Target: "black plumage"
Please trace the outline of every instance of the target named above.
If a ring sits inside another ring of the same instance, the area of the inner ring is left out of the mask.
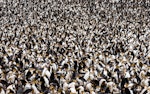
[[[40,77],[40,82],[45,83],[44,78],[42,77]]]
[[[15,60],[16,63],[19,63],[19,61],[17,57]]]
[[[107,87],[105,91],[105,93],[110,94],[111,93],[109,87]]]
[[[149,94],[146,89],[143,94]]]
[[[138,83],[142,82],[141,81],[141,80],[137,73],[135,73],[136,78]]]
[[[0,65],[1,63],[2,61],[3,63],[3,57],[0,57]]]
[[[149,76],[150,76],[150,72],[147,72],[146,75]]]
[[[74,69],[76,70],[78,66],[77,61],[74,61]]]
[[[5,80],[0,80],[0,83],[6,87],[8,86],[8,82]]]
[[[28,71],[26,75],[26,79],[29,81],[31,79],[29,79],[32,75],[30,71]]]
[[[13,56],[7,56],[7,59],[10,61],[12,61]]]
[[[41,89],[44,93],[46,88],[46,87],[44,82],[42,82],[41,85]]]
[[[5,48],[3,46],[2,48],[2,53],[5,54],[6,54]]]
[[[106,82],[102,82],[101,87],[102,92],[104,90],[106,90],[107,86]]]
[[[79,64],[78,71],[80,74],[80,71],[82,68],[81,64]]]
[[[20,62],[19,65],[20,63],[20,68],[23,68],[23,62],[21,60]]]
[[[125,94],[131,94],[130,90],[127,88],[125,88]]]
[[[10,92],[8,93],[13,94],[16,93],[14,91],[10,89]]]
[[[72,79],[76,79],[77,72],[75,71],[73,71],[72,78]]]
[[[86,81],[83,77],[79,77],[79,79],[85,82]]]
[[[23,86],[24,85],[26,84],[26,81],[23,79],[21,80],[20,80]]]
[[[35,80],[36,80],[40,78],[41,77],[37,74],[36,73]]]
[[[30,60],[26,58],[25,58],[24,57],[25,62],[28,62],[29,64]]]
[[[50,83],[54,83],[53,82],[55,79],[54,72],[52,71],[50,78]]]
[[[64,68],[67,69],[68,68],[68,64],[64,64],[62,68],[63,70]]]
[[[65,53],[65,49],[64,48],[60,48],[59,51],[60,54],[64,54]]]
[[[111,77],[112,76],[111,72],[108,71],[108,76]]]
[[[127,82],[128,84],[128,79],[126,78],[122,78],[121,83],[121,88],[124,88],[124,86]]]
[[[22,51],[21,49],[18,53],[17,57],[20,58],[22,57]]]
[[[32,89],[28,89],[24,91],[23,94],[28,94],[33,91],[32,90]]]
[[[91,83],[95,86],[93,87],[99,86],[99,81],[97,80],[91,80]]]
[[[52,82],[55,87],[56,85],[58,89],[60,87],[59,82],[55,79],[54,78],[53,82]]]

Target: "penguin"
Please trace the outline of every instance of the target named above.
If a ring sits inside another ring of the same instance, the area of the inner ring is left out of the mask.
[[[104,92],[107,87],[107,83],[105,79],[101,79],[99,83],[100,87],[101,87],[101,91]]]
[[[96,89],[96,86],[99,86],[99,81],[95,79],[94,79],[92,80],[91,81],[91,82]]]
[[[42,72],[42,76],[47,76],[48,78],[49,79],[50,79],[51,73],[51,67],[49,72],[48,68],[44,67],[43,71]]]
[[[30,71],[28,71],[26,75],[27,82],[28,81],[30,81],[30,78],[32,75]]]
[[[131,94],[130,90],[127,88],[125,88],[125,94]]]
[[[10,84],[5,80],[0,80],[0,83],[5,87],[6,87]]]
[[[5,90],[0,86],[0,94],[6,94]]]
[[[124,88],[124,86],[127,82],[128,85],[128,79],[126,78],[122,78],[121,83],[121,88]]]
[[[42,77],[40,77],[41,86],[41,90],[44,92],[46,88],[44,78]]]
[[[53,69],[50,77],[50,83],[52,83],[54,79],[55,79]]]
[[[110,89],[108,88],[110,87],[106,87],[105,92],[107,94],[111,93]]]
[[[33,93],[33,90],[32,89],[28,89],[24,91],[23,94],[26,94]]]
[[[88,69],[87,69],[85,74],[83,78],[86,80],[88,80],[88,79],[90,75],[90,73]]]
[[[74,62],[74,70],[77,70],[78,66],[78,64],[76,60]]]
[[[10,84],[7,88],[6,90],[6,94],[11,93],[13,94],[16,93],[16,88],[14,84]]]
[[[36,84],[33,80],[31,87],[33,89],[33,93],[37,94],[41,93],[40,92],[38,89],[35,84]]]

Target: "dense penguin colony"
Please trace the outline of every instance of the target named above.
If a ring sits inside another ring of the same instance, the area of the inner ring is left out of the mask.
[[[150,94],[150,0],[0,0],[0,94]]]

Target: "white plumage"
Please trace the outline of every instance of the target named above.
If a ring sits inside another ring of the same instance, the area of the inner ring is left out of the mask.
[[[141,85],[145,86],[149,86],[149,81],[150,81],[147,77],[146,79],[143,78],[141,82]]]
[[[51,72],[46,68],[44,68],[42,72],[42,76],[45,76],[46,75],[49,79],[51,75]]]
[[[99,86],[101,86],[103,82],[107,82],[106,81],[105,79],[101,79],[99,83]]]
[[[125,74],[125,78],[130,78],[131,77],[129,72],[127,71]]]
[[[108,82],[107,85],[109,88],[112,93],[114,88],[113,85],[114,87],[114,82]]]
[[[64,82],[63,85],[63,89],[65,92],[68,88],[69,87],[67,82]]]
[[[75,88],[75,84],[77,84],[75,82],[71,82],[68,86],[71,88]]]
[[[33,89],[35,94],[39,94],[40,93],[35,85],[36,84],[32,84],[32,89]]]
[[[49,86],[49,79],[48,81],[47,77],[44,76],[43,79],[44,77],[45,84],[48,88]]]
[[[108,73],[106,69],[105,69],[104,68],[103,73],[105,76],[109,76],[107,75]]]
[[[31,89],[31,87],[30,83],[26,83],[25,88],[24,86],[24,91],[28,90],[26,89]]]
[[[84,90],[83,86],[79,86],[78,89],[79,89],[79,93],[82,94],[82,93]]]
[[[15,94],[15,86],[16,85],[12,84],[8,86],[7,89],[6,94],[10,93],[9,92],[9,90],[12,90]]]
[[[87,70],[84,76],[84,79],[87,80],[89,78],[90,74],[89,70]]]
[[[75,88],[73,87],[70,88],[71,94],[77,94],[77,92]]]
[[[57,70],[57,66],[54,62],[52,65],[53,70],[56,71]]]
[[[65,77],[66,80],[71,80],[71,78],[72,72],[68,71]]]
[[[0,88],[0,94],[6,94],[3,88]]]
[[[93,84],[89,83],[86,85],[86,89],[90,91],[92,89],[92,85]]]

